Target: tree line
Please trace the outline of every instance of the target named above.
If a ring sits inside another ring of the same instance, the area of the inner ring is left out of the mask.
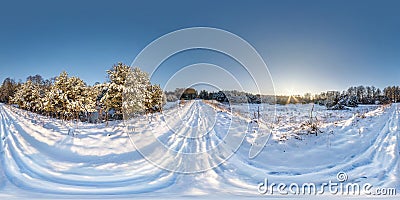
[[[373,86],[356,86],[354,87],[350,87],[346,90],[341,92],[337,91],[333,91],[323,92],[320,94],[314,96],[313,101],[317,103],[325,106],[330,109],[344,109],[347,107],[355,107],[361,104],[384,104],[395,103],[400,102],[400,86],[390,86],[386,87],[382,90]]]
[[[162,91],[159,85],[151,85],[148,74],[142,71],[138,68],[132,68],[122,63],[114,64],[111,69],[106,71],[108,78],[107,82],[103,83],[97,83],[92,86],[88,85],[79,77],[69,76],[67,72],[61,72],[60,75],[50,79],[43,79],[41,75],[28,76],[25,82],[16,82],[14,79],[6,78],[0,88],[0,102],[15,105],[22,109],[56,118],[68,120],[73,119],[79,119],[85,122],[96,113],[98,120],[106,120],[123,119],[123,109],[130,109],[129,105],[123,105],[123,97],[127,98],[134,102],[140,106],[130,110],[133,112],[148,113],[161,111],[165,99]],[[132,85],[136,87],[136,92],[132,93],[127,92],[126,86],[128,82]]]
[[[63,72],[58,76],[48,79],[43,79],[41,75],[28,76],[25,82],[17,82],[11,78],[6,78],[3,82],[0,88],[0,102],[17,105],[20,108],[33,112],[61,119],[75,119],[88,120],[93,113],[97,114],[99,119],[105,121],[123,118],[124,114],[128,116],[137,113],[149,113],[161,111],[164,104],[168,101],[176,101],[182,98],[185,88],[178,88],[173,91],[167,92],[163,92],[159,85],[151,85],[148,74],[142,71],[138,68],[132,68],[122,63],[118,63],[106,71],[108,78],[107,82],[103,83],[97,83],[92,86],[88,85],[79,77],[69,76],[67,72]],[[373,86],[355,86],[341,92],[337,91],[329,91],[314,95],[308,93],[302,96],[280,96],[253,94],[246,92],[234,90],[228,91],[211,92],[204,90],[195,93],[197,98],[208,100],[216,100],[221,102],[240,103],[267,103],[272,104],[313,103],[324,105],[329,109],[345,109],[348,107],[354,107],[360,104],[384,104],[400,102],[400,86],[391,86],[387,87],[382,90]]]
[[[229,91],[221,91],[215,92],[203,90],[199,90],[201,91],[199,92],[195,90],[194,98],[196,98],[206,100],[215,100],[221,102],[227,102],[228,100],[228,96],[227,98],[228,92]],[[167,91],[165,92],[166,98],[168,102],[174,102],[178,100],[186,99],[185,95],[185,91],[189,89],[193,89],[194,90],[193,88],[177,88],[173,91]]]
[[[354,107],[360,104],[384,104],[400,102],[400,86],[388,86],[382,90],[373,86],[356,86],[354,87],[350,87],[346,90],[341,92],[337,91],[329,91],[314,95],[307,93],[303,95],[295,95],[291,96],[279,95],[268,95],[254,94],[246,92],[234,90],[213,92],[202,90],[196,93],[197,98],[208,100],[216,100],[221,102],[238,103],[252,103],[257,104],[262,103],[286,105],[286,104],[305,103],[314,103],[323,105],[330,109],[344,109],[347,107]],[[178,88],[173,91],[166,92],[166,97],[168,101],[176,101],[180,99],[186,88]]]

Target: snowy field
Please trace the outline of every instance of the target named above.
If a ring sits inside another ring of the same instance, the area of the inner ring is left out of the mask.
[[[150,199],[156,198],[169,199],[199,199],[222,198],[236,199],[247,198],[253,199],[274,198],[342,198],[340,194],[306,195],[280,195],[275,188],[273,194],[259,194],[259,185],[267,178],[269,182],[300,185],[311,182],[318,185],[331,181],[338,182],[337,175],[340,171],[346,173],[345,183],[370,184],[375,188],[394,188],[399,194],[400,190],[399,141],[400,132],[399,125],[400,105],[394,104],[387,106],[361,106],[352,110],[340,111],[328,111],[324,107],[300,104],[283,106],[259,105],[249,105],[215,106],[199,100],[186,102],[184,105],[170,104],[163,114],[139,118],[128,122],[111,122],[107,124],[90,124],[78,122],[65,122],[41,116],[2,104],[0,106],[0,199],[80,199],[84,198],[99,199],[135,198]],[[312,112],[312,119],[320,132],[311,135],[305,123],[309,120]],[[248,157],[253,148],[262,151],[252,159]],[[377,195],[362,194],[362,198],[377,198]],[[398,198],[398,196],[379,196],[383,198]],[[351,198],[358,199],[357,195],[346,195]],[[255,116],[260,106],[260,117]]]

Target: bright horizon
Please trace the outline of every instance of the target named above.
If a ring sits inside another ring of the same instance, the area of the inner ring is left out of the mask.
[[[400,64],[400,16],[397,9],[400,5],[399,1],[350,1],[321,2],[317,1],[282,1],[278,2],[268,1],[259,1],[243,4],[226,1],[215,2],[209,1],[200,3],[180,1],[164,2],[140,2],[118,1],[111,6],[105,2],[93,1],[77,2],[26,1],[22,7],[20,2],[6,2],[0,9],[0,21],[2,28],[0,35],[0,81],[8,77],[24,81],[28,75],[40,74],[45,78],[52,78],[65,70],[72,76],[78,76],[90,85],[106,81],[106,71],[119,61],[129,65],[144,47],[164,34],[184,28],[201,26],[222,29],[237,35],[251,44],[260,54],[266,63],[274,81],[276,95],[302,95],[306,93],[317,94],[321,92],[333,90],[342,91],[351,86],[374,86],[378,88],[399,84]],[[188,65],[200,62],[210,62],[227,69],[237,68],[228,56],[205,51],[190,51],[172,57],[163,64],[165,68],[163,72],[153,83],[164,83],[173,72]],[[238,89],[228,84],[223,90]],[[182,79],[181,85],[186,81]]]

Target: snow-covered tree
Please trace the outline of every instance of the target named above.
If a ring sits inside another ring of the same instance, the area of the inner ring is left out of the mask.
[[[104,106],[107,113],[109,113],[115,117],[113,118],[121,119],[123,115],[122,112],[122,100],[123,102],[122,94],[123,94],[128,75],[131,73],[131,68],[128,66],[122,63],[118,63],[118,64],[113,66],[111,70],[107,70],[108,77],[110,82],[107,85],[105,89],[105,93],[101,99],[101,101]]]
[[[11,100],[12,103],[17,104],[20,108],[25,109],[31,111],[38,112],[42,111],[42,94],[40,86],[41,85],[35,84],[30,80],[28,80],[28,81],[24,83],[19,87]]]
[[[3,82],[0,88],[0,102],[6,103],[10,103],[10,98],[13,96],[17,89],[20,85],[14,81],[14,80],[10,78],[6,78]]]
[[[44,107],[47,112],[56,113],[57,116],[66,119],[78,118],[80,113],[88,111],[95,108],[95,94],[91,94],[91,88],[87,87],[83,80],[77,77],[68,77],[68,74],[66,72],[62,72],[55,80],[54,84],[46,94],[44,98],[45,102],[43,103]]]
[[[82,103],[82,108],[84,112],[92,112],[96,111],[97,99],[101,91],[96,87],[94,86],[90,86],[92,87],[85,87],[85,89],[83,99],[81,103]]]
[[[54,86],[52,85],[50,85],[46,90],[44,97],[42,98],[43,104],[43,111],[48,115],[55,116],[56,112],[56,103]]]
[[[67,90],[65,91],[67,95],[67,112],[73,114],[71,115],[77,117],[80,112],[84,112],[86,111],[84,108],[85,102],[87,99],[86,97],[88,96],[87,91],[88,91],[85,83],[80,78],[76,77],[72,77],[68,78]]]
[[[148,74],[142,71],[138,68],[134,68],[128,76],[123,93],[123,98],[124,102],[123,106],[124,114],[124,119],[128,119],[133,117],[137,114],[144,113],[146,110],[146,100],[151,99],[151,95],[147,89],[151,86]]]
[[[43,85],[45,81],[44,80],[42,76],[38,74],[33,76],[28,76],[26,80],[27,81],[31,81],[33,84],[38,85]]]
[[[178,100],[178,98],[172,90],[172,92],[170,91],[165,93],[165,97],[166,101],[170,102],[174,102]]]
[[[147,89],[147,97],[145,100],[145,108],[147,113],[158,112],[159,112],[162,110],[162,106],[164,105],[166,100],[165,99],[164,94],[160,86],[158,85],[149,85]]]

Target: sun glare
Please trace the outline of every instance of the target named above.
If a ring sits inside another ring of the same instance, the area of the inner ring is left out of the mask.
[[[289,88],[291,89],[286,89],[286,92],[285,92],[288,97],[287,104],[291,103],[292,99],[294,99],[292,100],[296,103],[298,103],[298,101],[296,97],[296,94],[297,96],[295,89],[293,88]]]

